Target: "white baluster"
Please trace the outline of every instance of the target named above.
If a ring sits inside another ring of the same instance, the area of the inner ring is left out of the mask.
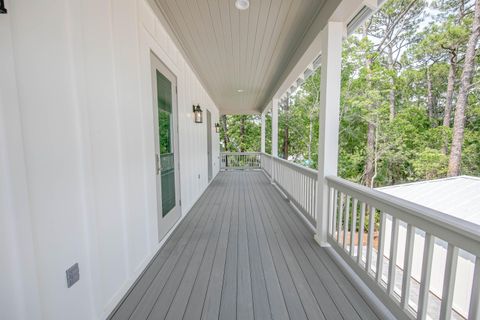
[[[364,235],[365,221],[366,203],[363,202],[361,205],[360,219],[359,224],[358,238],[357,253],[357,264],[361,265],[363,253],[363,241]]]
[[[392,223],[390,245],[390,258],[388,274],[387,293],[391,296],[393,295],[395,287],[395,282],[397,258],[398,240],[398,236],[399,222],[397,218],[392,216]]]
[[[430,233],[425,233],[425,240],[423,257],[420,288],[417,316],[418,319],[426,319],[428,306],[428,298],[430,286],[431,271],[432,263],[433,252],[434,238]]]
[[[358,200],[355,198],[354,197],[353,204],[353,208],[351,224],[350,229],[350,255],[353,257],[355,253],[355,245],[354,241],[356,233],[357,215],[357,210]]]
[[[446,320],[451,318],[452,304],[453,296],[455,285],[458,255],[459,249],[453,245],[449,243],[448,246],[446,259],[445,264],[444,279],[443,284],[440,317],[441,320]]]
[[[374,236],[374,232],[375,218],[374,220],[376,209],[373,207],[371,207],[369,215],[369,227],[367,243],[367,251],[366,264],[365,268],[368,274],[370,272],[372,260],[372,255]]]
[[[469,312],[468,319],[471,320],[480,320],[480,257],[477,256],[475,262],[475,263],[472,288],[470,302]]]
[[[377,254],[376,269],[376,279],[378,283],[381,283],[383,269],[384,253],[385,231],[386,214],[380,211],[379,237],[379,242]]]
[[[410,224],[408,224],[407,227],[406,244],[405,249],[404,260],[403,277],[402,282],[401,305],[402,309],[407,310],[409,302],[411,275],[413,256],[413,248],[414,244],[415,228]]]

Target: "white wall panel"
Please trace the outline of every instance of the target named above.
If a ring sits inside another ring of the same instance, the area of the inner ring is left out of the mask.
[[[207,186],[207,124],[194,124],[191,105],[198,104],[212,113],[212,125],[219,120],[218,110],[145,0],[63,1],[46,0],[39,3],[23,0],[7,1],[8,15],[0,16],[1,36],[11,37],[11,41],[2,41],[0,60],[12,71],[0,73],[1,156],[0,163],[2,200],[1,212],[2,252],[2,281],[6,272],[9,278],[1,288],[2,313],[21,319],[102,319],[110,312],[162,244],[157,238],[156,199],[153,154],[153,128],[150,50],[177,76],[182,214],[186,214]],[[80,281],[70,289],[66,287],[65,270],[77,261],[80,267]],[[214,174],[218,173],[218,136],[212,126]]]
[[[40,314],[40,307],[37,286],[36,264],[34,254],[34,247],[29,204],[28,187],[26,183],[26,171],[24,159],[23,140],[21,129],[21,119],[18,106],[18,100],[9,16],[4,19],[0,19],[0,50],[1,56],[0,65],[0,182],[0,300],[1,317],[7,319],[37,319]]]

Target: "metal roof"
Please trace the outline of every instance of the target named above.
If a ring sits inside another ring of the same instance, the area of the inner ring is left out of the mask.
[[[448,178],[433,180],[410,183],[377,188],[377,190],[436,210],[476,224],[480,226],[480,178],[469,176],[459,176]]]

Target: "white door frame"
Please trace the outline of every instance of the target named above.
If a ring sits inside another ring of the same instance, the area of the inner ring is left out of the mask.
[[[152,98],[153,96],[152,105],[154,126],[154,153],[151,160],[157,162],[156,157],[160,155],[159,144],[158,110],[157,99],[157,85],[156,72],[157,70],[171,82],[172,88],[172,121],[173,125],[172,132],[173,142],[174,164],[175,198],[175,207],[163,217],[162,212],[162,202],[161,175],[154,172],[156,183],[157,223],[158,227],[158,243],[162,240],[181,217],[180,184],[179,148],[178,125],[178,109],[177,84],[177,78],[173,72],[152,52],[150,54],[151,68]]]

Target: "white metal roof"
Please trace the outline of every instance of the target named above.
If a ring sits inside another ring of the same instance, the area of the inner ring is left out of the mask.
[[[377,190],[439,211],[476,224],[480,226],[480,178],[469,176],[459,176],[447,178],[410,183],[379,188]]]

